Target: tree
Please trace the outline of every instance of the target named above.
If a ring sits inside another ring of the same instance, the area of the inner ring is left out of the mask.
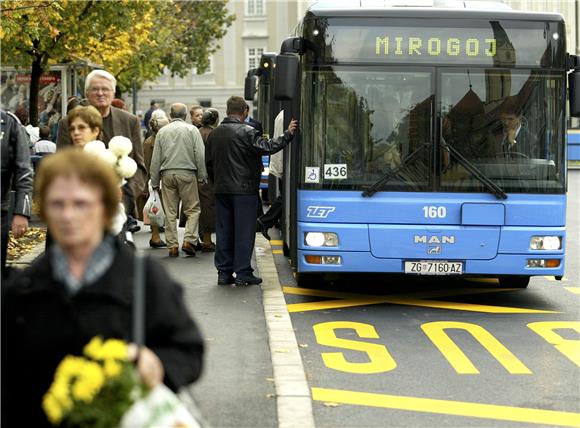
[[[146,81],[161,75],[165,66],[173,73],[182,76],[194,66],[201,72],[207,67],[209,55],[219,47],[216,43],[226,32],[235,16],[227,14],[226,1],[201,1],[197,0],[177,1],[169,0],[155,1],[147,0],[87,1],[55,0],[4,0],[2,3],[0,37],[2,44],[1,63],[31,68],[30,107],[30,120],[33,125],[37,124],[38,115],[37,106],[40,74],[51,64],[74,62],[78,60],[88,60],[100,64],[118,78],[119,90],[125,91],[135,84],[139,87]]]

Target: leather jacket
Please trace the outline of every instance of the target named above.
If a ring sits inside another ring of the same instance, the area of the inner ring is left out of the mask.
[[[1,209],[3,213],[10,211],[10,191],[15,190],[15,198],[12,208],[12,213],[30,217],[33,176],[33,170],[31,165],[28,141],[25,130],[15,118],[6,112],[1,111],[1,138]]]
[[[234,117],[226,117],[218,127],[208,137],[206,148],[206,166],[210,177],[214,183],[214,193],[219,194],[258,194],[261,172],[261,156],[273,154],[283,149],[292,139],[293,135],[287,131],[275,138],[269,139],[262,137],[256,129],[240,121]]]

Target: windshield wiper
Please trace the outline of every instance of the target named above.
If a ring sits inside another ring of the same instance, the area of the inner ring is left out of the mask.
[[[394,177],[401,171],[407,167],[421,151],[425,148],[426,144],[422,143],[416,150],[412,152],[402,160],[401,164],[396,168],[390,171],[384,175],[377,181],[364,191],[362,193],[362,197],[370,197],[374,195],[380,188]]]
[[[499,199],[507,199],[508,195],[492,180],[483,173],[472,163],[460,154],[460,152],[452,146],[444,142],[443,145],[457,160],[468,172],[479,181],[493,194]]]

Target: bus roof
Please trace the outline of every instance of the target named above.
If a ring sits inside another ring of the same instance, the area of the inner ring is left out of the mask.
[[[564,17],[560,13],[515,11],[501,1],[459,0],[342,0],[341,2],[324,0],[320,0],[310,5],[309,12],[315,16],[326,17],[394,17],[427,18],[487,19],[492,18],[518,20],[553,21],[563,21]]]

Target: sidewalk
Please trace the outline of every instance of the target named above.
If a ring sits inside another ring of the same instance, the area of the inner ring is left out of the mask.
[[[196,257],[186,257],[180,252],[180,258],[169,258],[167,249],[151,249],[148,244],[149,237],[148,226],[134,235],[136,245],[148,255],[155,257],[184,288],[186,301],[206,340],[206,351],[203,377],[193,386],[193,394],[203,416],[212,428],[231,427],[278,427],[274,380],[265,318],[260,287],[217,286],[217,274],[213,262],[213,253],[198,253]]]
[[[141,224],[142,230],[134,234],[135,245],[146,254],[158,260],[175,280],[183,286],[185,302],[205,337],[206,351],[202,377],[192,386],[192,394],[203,418],[211,428],[233,427],[240,428],[278,427],[283,428],[314,428],[310,394],[295,336],[279,281],[269,242],[257,234],[253,263],[257,275],[264,278],[262,286],[238,287],[217,285],[217,273],[213,263],[214,253],[199,253],[194,257],[187,257],[181,252],[179,258],[168,258],[168,249],[151,249],[148,244],[150,238],[149,227]],[[44,242],[34,252],[19,260],[16,267],[24,268],[44,251]],[[179,228],[180,241],[184,230]]]

